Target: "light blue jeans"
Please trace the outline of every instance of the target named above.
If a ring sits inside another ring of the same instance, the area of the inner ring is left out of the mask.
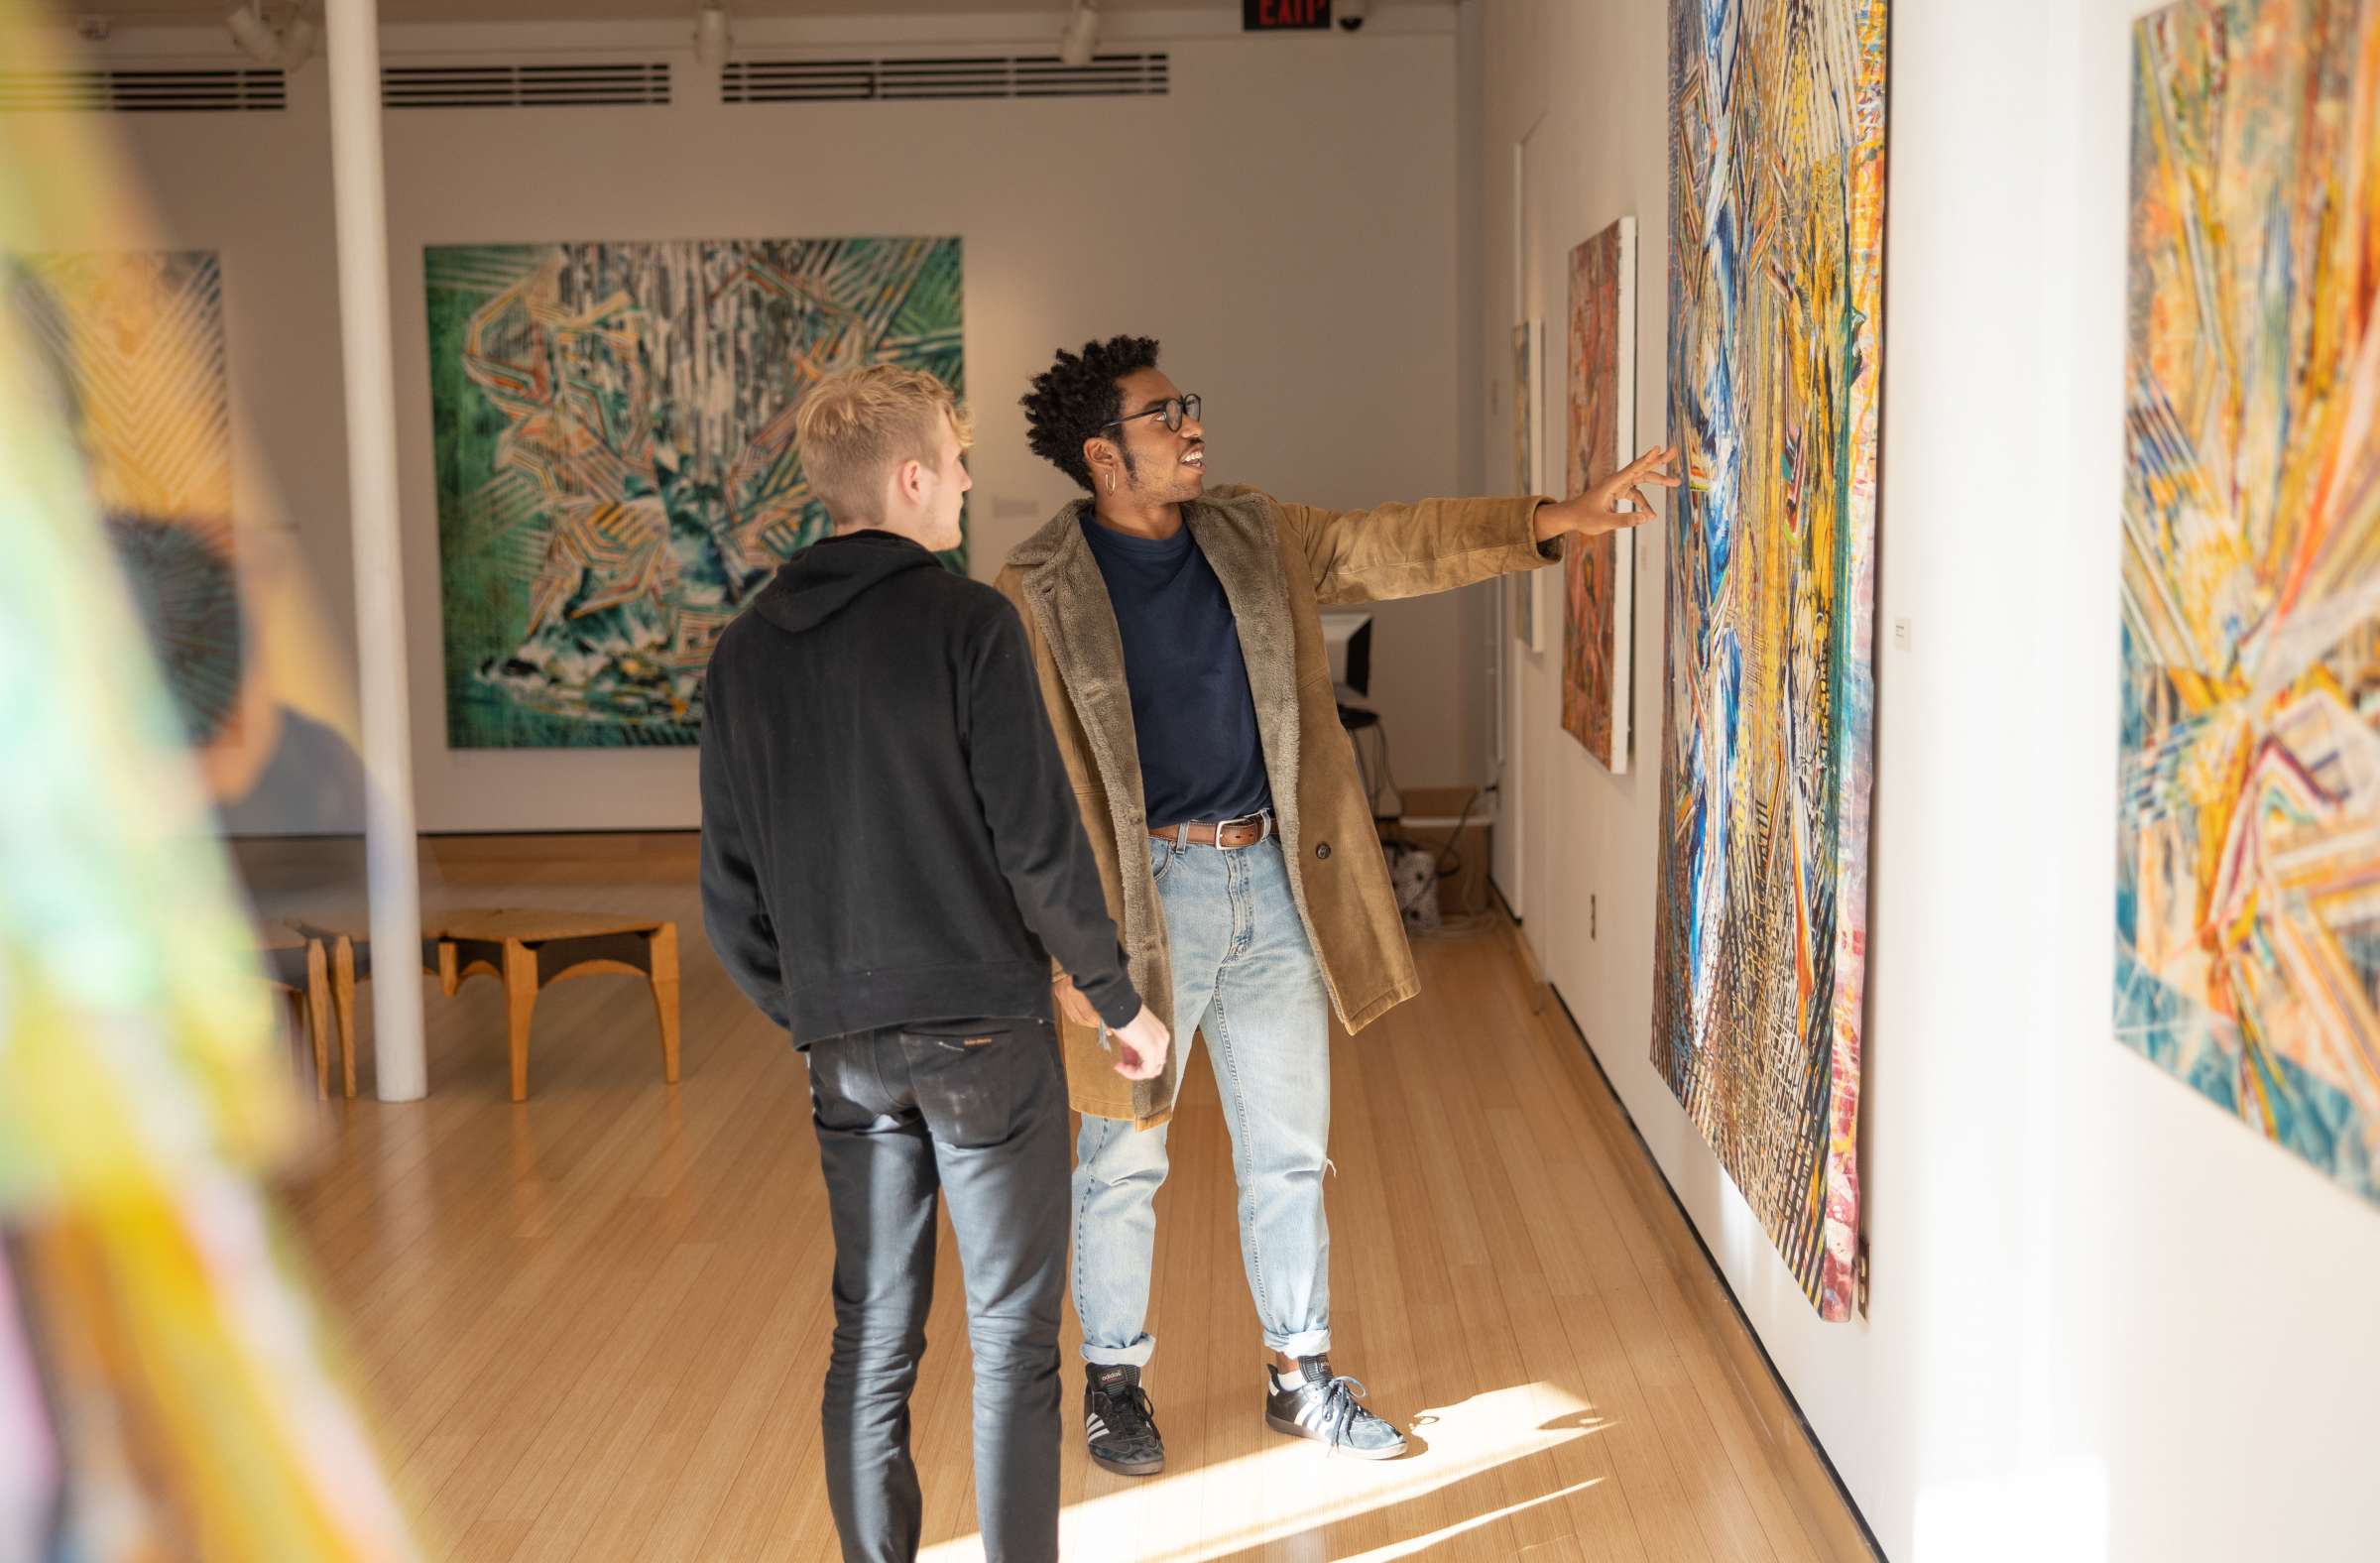
[[[1267,1348],[1298,1357],[1329,1351],[1328,1239],[1323,1187],[1329,1127],[1329,1004],[1322,973],[1294,902],[1283,850],[1276,838],[1240,850],[1149,843],[1170,935],[1175,1005],[1173,1035],[1186,1069],[1195,1031],[1203,1028],[1234,1149],[1244,1264]],[[1081,1127],[1074,1177],[1074,1296],[1090,1364],[1145,1366],[1155,1347],[1145,1325],[1155,1238],[1154,1198],[1168,1171],[1165,1128],[1137,1131],[1128,1122],[1086,1116]]]

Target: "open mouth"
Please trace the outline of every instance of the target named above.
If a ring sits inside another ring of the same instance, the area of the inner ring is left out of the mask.
[[[1203,471],[1205,464],[1205,453],[1203,447],[1195,449],[1183,458],[1182,464]]]

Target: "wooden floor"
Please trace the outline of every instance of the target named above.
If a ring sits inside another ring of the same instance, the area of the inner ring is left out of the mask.
[[[329,1103],[320,1160],[292,1191],[297,1222],[350,1339],[354,1374],[432,1555],[474,1559],[824,1559],[838,1556],[819,1475],[816,1407],[829,1331],[827,1225],[801,1062],[727,983],[701,937],[689,856],[668,843],[556,857],[549,846],[429,864],[425,905],[523,902],[671,915],[684,929],[683,1083],[663,1087],[651,1008],[637,980],[610,976],[559,985],[539,1001],[528,1103],[507,1101],[502,995],[488,982],[447,1001],[426,984],[431,1095],[418,1104]],[[1844,1556],[1844,1515],[1809,1494],[1812,1461],[1718,1316],[1606,1090],[1555,1008],[1543,1013],[1505,934],[1489,931],[1422,944],[1424,997],[1334,1051],[1334,1363],[1369,1383],[1373,1405],[1414,1429],[1416,1454],[1370,1466],[1269,1435],[1260,1422],[1258,1334],[1238,1259],[1228,1140],[1205,1064],[1192,1071],[1160,1209],[1151,1387],[1168,1441],[1169,1474],[1135,1483],[1095,1472],[1081,1453],[1070,1308],[1064,1549],[1070,1559],[1808,1560]],[[947,1229],[914,1434],[927,1489],[927,1558],[975,1558],[967,1350]]]

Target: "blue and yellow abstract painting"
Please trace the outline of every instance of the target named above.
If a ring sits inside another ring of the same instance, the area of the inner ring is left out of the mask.
[[[694,744],[700,727],[700,680],[716,637],[780,562],[826,533],[826,511],[807,486],[792,432],[807,388],[839,370],[889,362],[933,373],[963,395],[962,254],[958,238],[434,246],[424,254],[439,513],[448,744],[457,749]],[[964,548],[945,561],[963,571]]]
[[[2122,511],[2122,736],[2114,1028],[2119,1040],[2355,1193],[2380,1195],[2380,0],[2188,0],[2140,20],[2134,34],[2125,484]]]
[[[1653,1059],[1824,1319],[1845,1319],[1854,1303],[1860,1198],[1856,1159],[1865,960],[1867,839],[1873,740],[1872,609],[1882,285],[1886,0],[1671,0],[1670,425],[1689,479],[1670,517]]]

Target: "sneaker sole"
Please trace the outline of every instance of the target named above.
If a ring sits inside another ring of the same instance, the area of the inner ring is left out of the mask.
[[[1094,1450],[1089,1453],[1094,1464],[1112,1473],[1128,1477],[1144,1477],[1162,1474],[1166,1461],[1161,1455],[1152,1461],[1130,1462],[1105,1456]]]
[[[1357,1459],[1372,1461],[1385,1461],[1400,1458],[1408,1452],[1408,1444],[1401,1438],[1395,1445],[1375,1450],[1366,1450],[1343,1444],[1336,1446],[1334,1453]],[[1275,1416],[1268,1412],[1265,1418],[1267,1426],[1276,1433],[1309,1441],[1327,1442],[1297,1423]]]

